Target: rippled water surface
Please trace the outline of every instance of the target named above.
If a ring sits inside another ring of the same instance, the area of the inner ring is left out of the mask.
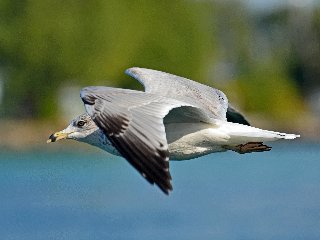
[[[0,239],[133,239],[142,240],[159,239],[221,239],[279,239],[283,240],[300,239],[320,239],[320,145],[293,143],[291,144],[276,144],[271,152],[241,155],[232,152],[215,154],[191,161],[172,162],[170,167],[173,178],[174,191],[167,197],[157,188],[150,185],[124,160],[99,151],[89,152],[81,151],[46,151],[47,146],[42,150],[23,152],[11,152],[2,149],[0,153]]]

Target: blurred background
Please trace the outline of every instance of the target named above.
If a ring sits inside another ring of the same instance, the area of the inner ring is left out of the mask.
[[[320,166],[319,162],[320,106],[320,2],[316,0],[186,0],[162,1],[138,0],[94,0],[90,1],[74,0],[63,1],[41,0],[0,0],[0,233],[1,239],[123,239],[249,239],[320,239]],[[45,141],[50,134],[65,127],[71,119],[85,111],[78,94],[82,87],[93,85],[115,86],[143,90],[138,82],[124,74],[125,69],[134,66],[155,69],[192,79],[224,91],[230,103],[246,115],[252,125],[266,129],[301,134],[301,140],[277,144],[270,153],[241,156],[229,153],[205,157],[199,160],[171,164],[175,191],[167,198],[144,182],[130,166],[88,146],[70,141],[45,146]]]
[[[78,92],[82,87],[90,85],[104,85],[138,89],[142,89],[138,82],[125,75],[123,70],[135,66],[160,70],[189,78],[223,90],[227,95],[230,102],[248,116],[254,126],[274,129],[299,132],[306,138],[318,138],[320,130],[319,118],[320,114],[320,7],[318,1],[304,0],[264,1],[260,0],[226,1],[184,0],[166,1],[120,1],[115,0],[73,1],[26,0],[20,1],[0,0],[0,118],[3,131],[21,129],[33,128],[35,120],[60,127],[76,115],[84,111]],[[15,145],[10,137],[6,140],[0,139],[2,145]],[[35,133],[34,138],[18,145],[32,143],[41,136]],[[36,129],[44,135],[41,123],[37,122]],[[15,123],[13,128],[10,123]]]

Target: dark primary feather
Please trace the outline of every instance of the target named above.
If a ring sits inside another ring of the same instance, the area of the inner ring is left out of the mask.
[[[229,107],[228,107],[226,115],[227,119],[228,122],[232,122],[241,124],[250,126],[250,123],[246,120],[244,116],[232,107],[229,104]]]

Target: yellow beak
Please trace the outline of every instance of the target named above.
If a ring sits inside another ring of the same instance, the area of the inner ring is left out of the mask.
[[[47,139],[47,143],[59,141],[58,140],[64,139],[68,137],[68,133],[67,133],[63,130],[64,131],[60,131],[55,133],[51,135],[50,136],[48,140]]]

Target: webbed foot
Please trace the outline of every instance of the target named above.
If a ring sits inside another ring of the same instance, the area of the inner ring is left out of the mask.
[[[230,148],[229,149],[239,153],[242,154],[256,152],[270,151],[271,149],[272,148],[268,146],[263,144],[262,142],[249,142],[245,144],[241,144],[234,147]]]

